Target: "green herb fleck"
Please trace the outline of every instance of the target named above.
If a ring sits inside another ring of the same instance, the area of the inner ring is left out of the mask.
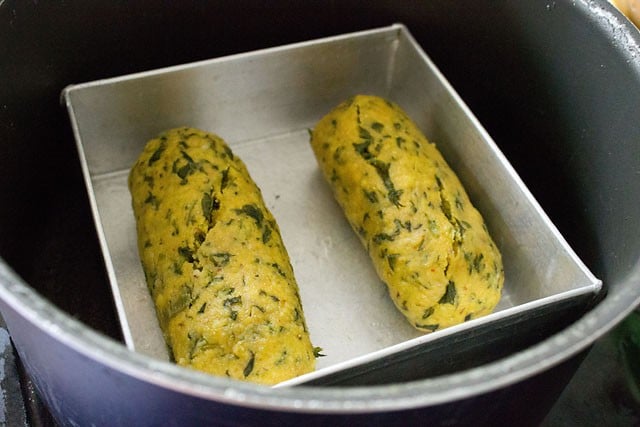
[[[274,302],[279,302],[280,300],[277,296],[270,294],[269,294],[265,291],[261,289],[259,292],[260,295],[263,296],[267,296],[271,298]]]
[[[194,234],[194,239],[197,244],[200,245],[206,240],[206,235],[203,231],[199,230],[197,230]]]
[[[479,273],[484,269],[484,265],[483,260],[484,256],[482,253],[478,253],[473,259],[472,265],[473,269],[474,270]]]
[[[209,256],[209,258],[216,268],[217,267],[223,267],[227,265],[230,261],[232,254],[231,254],[227,252],[221,252],[217,253],[214,253]]]
[[[280,264],[273,262],[275,263],[270,264],[278,273],[280,276],[285,277],[286,277],[286,274],[279,265]]]
[[[166,325],[170,319],[187,308],[192,304],[193,298],[192,292],[192,288],[185,284],[180,289],[178,294],[176,298],[171,298],[167,307],[161,312],[160,318],[162,325]]]
[[[438,329],[439,328],[439,324],[419,324],[417,323],[415,324],[416,328],[429,331],[432,332]]]
[[[390,177],[389,168],[390,170],[390,164],[374,159],[369,162],[375,169],[382,180],[384,185],[388,192],[388,198],[394,205],[398,207],[402,206],[400,203],[400,197],[402,193],[402,190],[397,190],[394,185]]]
[[[391,271],[394,271],[395,269],[396,264],[398,257],[399,259],[400,254],[399,254],[393,253],[395,254],[388,254],[387,256],[387,260]]]
[[[333,159],[339,164],[343,164],[345,163],[343,159],[341,158],[343,151],[344,153],[345,147],[343,146],[338,146],[335,150],[333,155]]]
[[[182,275],[183,273],[182,267],[182,263],[176,262],[174,262],[173,265],[173,270],[174,274],[178,275]]]
[[[253,306],[252,304],[252,308],[255,308],[262,313],[265,313],[266,310],[261,306],[257,305],[254,304]]]
[[[230,181],[229,176],[229,167],[226,168],[228,169],[223,170],[221,174],[222,174],[221,183],[221,188],[220,186],[221,193],[227,187]]]
[[[179,226],[175,220],[172,220],[171,222],[172,228],[173,226],[172,235],[174,236],[179,234],[180,232]]]
[[[359,126],[359,137],[364,140],[372,141],[374,139],[373,138],[369,131],[361,126]]]
[[[153,188],[155,184],[155,180],[153,176],[151,175],[144,175],[143,179],[145,183],[147,183],[151,189],[152,188]]]
[[[270,227],[266,226],[263,232],[262,237],[262,241],[265,245],[266,244],[270,241],[272,233],[272,229]]]
[[[330,178],[331,183],[332,182],[335,182],[339,180],[340,179],[335,168],[333,169],[332,170],[332,174]]]
[[[228,298],[224,300],[223,305],[224,307],[228,307],[240,304],[242,303],[242,299],[241,296],[237,296],[229,298]]]
[[[183,185],[187,183],[186,178],[198,170],[198,165],[185,151],[181,151],[182,158],[175,160],[172,166],[172,172],[178,175],[182,179],[181,184]]]
[[[372,203],[376,203],[378,202],[378,198],[376,193],[375,190],[368,191],[364,189],[363,188],[363,192],[366,198]]]
[[[189,247],[185,246],[178,248],[178,252],[181,257],[186,261],[192,263],[194,262],[193,252]]]
[[[375,122],[371,124],[371,128],[377,132],[381,133],[384,128],[384,126],[382,123],[378,122]]]
[[[323,349],[321,347],[317,347],[317,346],[313,348],[313,353],[315,358],[324,357],[327,355],[323,354],[322,353]]]
[[[455,283],[451,280],[448,281],[444,294],[438,302],[440,304],[454,304],[456,299],[457,292],[456,291]]]
[[[198,311],[197,314],[202,314],[204,313],[206,308],[207,302],[204,302]]]
[[[218,210],[220,207],[220,201],[214,196],[208,193],[204,193],[201,202],[201,206],[203,214],[208,223],[212,223],[213,219],[212,215],[214,210]]]
[[[423,314],[422,319],[426,319],[431,316],[434,312],[435,311],[434,307],[430,307],[426,309],[425,310]]]
[[[395,235],[391,235],[387,233],[379,233],[373,236],[373,242],[376,244],[380,244],[384,241],[392,241],[395,239]]]
[[[459,195],[456,195],[454,201],[456,208],[460,209],[458,210],[463,210],[464,206],[462,200],[461,200]]]
[[[249,376],[253,370],[254,368],[255,358],[255,354],[252,352],[250,352],[250,357],[243,371],[243,374],[245,378]]]
[[[159,206],[160,202],[158,198],[150,192],[147,198],[144,201],[145,204],[150,204],[153,208],[157,210]]]
[[[224,144],[223,146],[224,150],[228,157],[232,160],[234,159],[234,155],[231,149],[228,145]]]
[[[202,335],[197,333],[193,331],[188,331],[187,336],[190,342],[189,357],[191,359],[193,359],[194,355],[201,349],[205,348],[208,344],[208,341]]]
[[[279,358],[275,361],[275,365],[277,365],[277,366],[281,365],[286,361],[288,354],[287,350],[283,350]]]
[[[261,228],[264,217],[262,210],[254,204],[246,204],[240,209],[235,209],[235,214],[243,214],[248,216],[254,219],[258,228]]]
[[[453,222],[454,219],[451,212],[451,209],[449,201],[445,198],[443,194],[441,192],[441,209],[446,218],[454,225]]]
[[[368,161],[374,157],[369,151],[369,146],[370,146],[372,142],[373,141],[369,139],[364,141],[360,143],[353,143],[353,146],[357,153],[364,159]]]
[[[148,166],[150,166],[154,163],[159,160],[166,148],[166,140],[162,140],[159,146],[154,152],[151,156],[148,161]]]

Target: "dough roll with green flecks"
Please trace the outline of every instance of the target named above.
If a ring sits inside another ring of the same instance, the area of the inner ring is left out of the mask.
[[[357,95],[342,103],[320,120],[311,133],[311,145],[321,169],[346,217],[368,252],[378,274],[387,287],[394,304],[415,328],[428,332],[437,330],[488,314],[500,300],[504,277],[501,255],[490,235],[480,214],[474,207],[461,183],[433,143],[429,141],[399,106],[380,97]]]
[[[177,364],[218,375],[265,384],[273,384],[313,370],[315,365],[314,349],[311,344],[293,271],[276,222],[264,203],[261,193],[242,162],[221,138],[213,134],[190,128],[180,128],[167,131],[148,142],[129,175],[129,185],[137,227],[138,247],[146,279],[166,341]]]

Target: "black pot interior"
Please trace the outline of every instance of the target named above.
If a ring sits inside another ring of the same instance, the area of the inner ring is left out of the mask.
[[[558,228],[595,275],[611,286],[636,263],[640,250],[640,217],[634,208],[640,203],[640,143],[640,128],[632,122],[640,97],[640,68],[629,64],[623,40],[616,40],[615,32],[586,17],[585,7],[570,1],[543,2],[441,1],[402,3],[392,1],[264,2],[252,1],[216,2],[183,1],[89,2],[25,2],[9,0],[0,3],[0,130],[0,255],[35,289],[65,311],[108,336],[121,338],[66,110],[60,106],[59,93],[66,85],[326,36],[399,23],[405,24],[494,138]],[[523,348],[566,327],[583,313],[574,311],[533,335],[514,340],[512,347],[496,353],[494,359]],[[446,372],[469,366],[463,358],[446,367]]]

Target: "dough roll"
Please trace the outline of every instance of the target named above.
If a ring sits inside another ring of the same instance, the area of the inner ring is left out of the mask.
[[[164,336],[177,364],[218,375],[265,384],[273,384],[313,370],[315,364],[314,349],[311,344],[293,271],[276,222],[263,201],[260,190],[251,178],[244,164],[218,136],[192,128],[178,128],[166,132],[148,142],[129,175],[129,185],[137,225],[138,247],[146,279]]]
[[[342,103],[320,120],[311,133],[311,145],[324,175],[352,227],[366,248],[379,276],[386,284],[393,302],[415,328],[430,332],[490,313],[499,301],[504,279],[501,256],[488,231],[480,214],[472,205],[463,187],[434,144],[430,143],[408,116],[397,105],[379,97],[358,95]]]

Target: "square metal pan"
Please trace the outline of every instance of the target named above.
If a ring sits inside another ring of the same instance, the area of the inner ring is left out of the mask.
[[[127,183],[129,170],[147,141],[164,130],[179,126],[197,127],[221,135],[246,164],[279,225],[295,271],[312,340],[327,356],[318,359],[316,371],[277,385],[347,383],[364,372],[379,372],[390,381],[402,379],[402,375],[386,368],[397,358],[419,358],[421,352],[446,351],[448,341],[475,340],[487,334],[514,333],[502,324],[541,321],[571,307],[586,307],[601,288],[601,282],[588,271],[542,210],[494,142],[403,25],[396,24],[386,27],[66,87],[62,96],[69,113],[109,278],[127,346],[132,350],[169,361],[137,253],[135,225]],[[320,174],[308,141],[308,130],[336,104],[357,93],[381,95],[401,105],[441,151],[466,188],[475,206],[479,209],[503,255],[506,278],[502,300],[493,314],[426,335],[415,330],[393,306],[364,249],[347,223]]]

